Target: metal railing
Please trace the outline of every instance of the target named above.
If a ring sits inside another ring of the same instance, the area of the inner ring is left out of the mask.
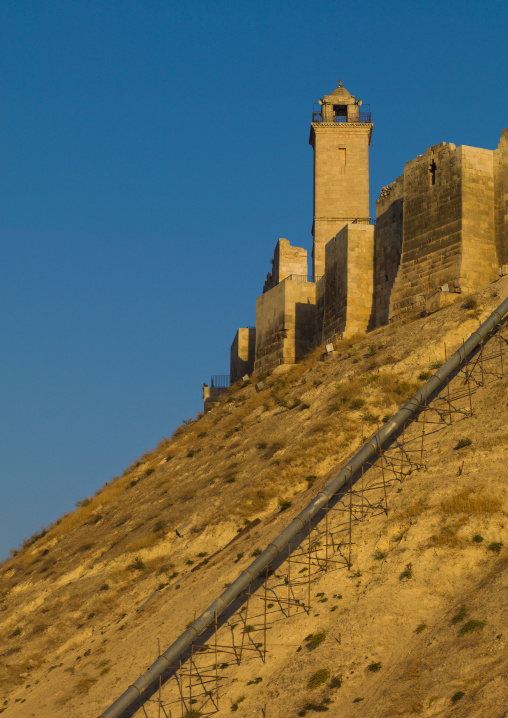
[[[290,280],[294,281],[314,283],[318,282],[322,277],[324,275],[300,275],[292,274],[285,277],[283,281]]]
[[[230,375],[211,375],[211,388],[228,388],[230,385]]]
[[[324,120],[322,113],[312,112],[312,122],[321,123],[348,123],[346,122],[355,123],[371,123],[371,112],[359,112],[357,118],[353,119],[348,119],[346,115],[334,115],[333,118]]]
[[[315,217],[313,221],[324,221],[335,220],[347,223],[355,224],[376,225],[376,220],[369,217],[363,218],[355,217],[357,218],[345,217],[339,217],[327,218]]]

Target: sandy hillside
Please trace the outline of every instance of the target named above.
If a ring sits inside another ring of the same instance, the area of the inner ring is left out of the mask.
[[[299,365],[265,378],[265,388],[257,392],[253,382],[232,387],[211,412],[189,423],[47,530],[34,536],[0,568],[0,710],[7,717],[96,717],[155,660],[159,644],[163,651],[298,513],[350,456],[429,377],[435,368],[475,329],[508,294],[507,277],[427,318],[417,317],[338,344],[336,356],[323,362],[320,348]],[[246,595],[222,616],[217,636],[212,632],[196,642],[196,655],[182,666],[183,686],[170,674],[161,687],[161,706],[156,693],[135,715],[193,717],[204,715],[286,718],[327,712],[329,716],[503,716],[507,714],[507,512],[506,459],[508,404],[508,331],[485,345],[483,367],[477,354],[469,387],[462,371],[450,383],[451,417],[446,386],[426,410],[422,452],[423,413],[385,453],[329,510],[291,545],[291,563],[282,556],[264,584],[254,583],[248,605]],[[506,352],[502,373],[500,347]]]

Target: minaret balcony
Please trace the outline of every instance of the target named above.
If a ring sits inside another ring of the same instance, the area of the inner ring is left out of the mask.
[[[354,119],[350,118],[349,121],[347,115],[343,114],[336,114],[329,119],[323,120],[323,112],[312,112],[312,122],[315,123],[348,123],[371,123],[371,112],[369,111],[367,112],[359,112]]]

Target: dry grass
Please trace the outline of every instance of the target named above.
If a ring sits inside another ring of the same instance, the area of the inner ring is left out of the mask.
[[[159,541],[161,540],[161,536],[156,533],[151,533],[149,534],[138,538],[133,540],[126,545],[124,549],[125,552],[134,552],[149,548],[153,546]]]
[[[446,547],[444,546],[453,547],[466,544],[465,539],[460,537],[458,533],[461,527],[467,522],[466,518],[453,523],[443,524],[440,529],[439,533],[434,534],[429,537],[427,547]]]
[[[391,372],[381,372],[377,375],[376,384],[382,393],[383,398],[391,404],[398,405],[407,401],[418,389],[420,385],[418,383],[407,381],[404,377],[399,374]]]
[[[490,450],[497,448],[504,448],[508,442],[508,432],[501,432],[503,433],[498,433],[493,436],[489,435],[485,436],[479,445],[482,448]]]
[[[500,499],[493,495],[480,492],[474,487],[469,487],[464,489],[451,498],[444,500],[441,504],[442,511],[446,514],[467,514],[496,513],[501,509],[502,503]]]
[[[391,517],[391,520],[396,522],[406,520],[404,519],[416,518],[420,517],[423,512],[428,509],[428,504],[426,500],[421,498],[416,502],[404,507]]]
[[[98,678],[89,676],[85,676],[78,680],[75,686],[75,693],[82,694],[86,694],[95,683],[97,682]]]

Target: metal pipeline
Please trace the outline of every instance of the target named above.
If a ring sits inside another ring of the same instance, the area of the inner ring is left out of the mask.
[[[126,709],[188,648],[204,630],[212,624],[215,620],[281,552],[302,529],[327,503],[362,466],[380,449],[382,444],[392,437],[409,417],[428,399],[451,373],[464,362],[467,357],[501,320],[508,312],[508,297],[449,359],[406,403],[358,452],[300,513],[239,576],[179,637],[115,702],[101,714],[100,718],[119,718]]]

